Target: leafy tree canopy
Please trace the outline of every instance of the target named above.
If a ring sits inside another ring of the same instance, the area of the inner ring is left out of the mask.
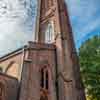
[[[88,40],[80,47],[79,52],[79,56],[81,68],[80,67],[82,77],[83,79],[84,84],[86,88],[86,93],[88,97],[89,98],[91,98],[88,100],[100,100],[100,36],[97,36],[93,37],[94,38]]]

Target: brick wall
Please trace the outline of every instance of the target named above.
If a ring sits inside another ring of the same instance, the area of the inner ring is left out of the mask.
[[[18,85],[18,80],[15,78],[5,75],[0,73],[0,84],[3,84],[1,85],[2,87],[0,87],[1,88],[2,88],[2,100],[17,100],[18,91],[19,83]]]

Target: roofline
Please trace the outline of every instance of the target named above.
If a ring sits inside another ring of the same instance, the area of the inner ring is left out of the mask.
[[[44,43],[38,43],[30,41],[29,41],[27,45],[25,45],[22,47],[9,53],[4,55],[5,56],[0,57],[0,62],[1,62],[7,59],[12,57],[21,53],[25,50],[28,50],[30,48],[32,50],[43,50],[47,49],[50,50],[54,50],[55,49],[55,45],[53,44],[45,44],[44,46]],[[42,48],[42,46],[43,46],[43,47]]]
[[[26,45],[23,46],[11,52],[4,55],[5,56],[0,57],[0,62],[1,62],[6,59],[13,56],[21,53],[22,51],[23,53],[23,49],[27,49],[28,46]]]

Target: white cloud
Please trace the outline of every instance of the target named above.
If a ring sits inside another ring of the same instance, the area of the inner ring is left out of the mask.
[[[32,40],[33,36],[32,38],[34,27],[33,29],[34,23],[34,7],[33,7],[36,3],[36,1],[34,0],[0,0],[0,55],[2,55],[15,49],[18,48],[24,44],[29,40]],[[100,9],[99,4],[100,4],[100,0],[66,0],[68,4],[69,13],[70,13],[71,22],[73,26],[74,35],[76,40],[78,40],[86,35],[94,29],[100,26],[100,21],[99,19],[100,15],[97,19],[97,14]]]
[[[33,32],[34,17],[33,13],[34,15],[34,6],[35,4],[34,0],[0,0],[0,56],[5,54],[6,53],[7,53],[20,47],[25,44],[28,40],[32,40]],[[32,3],[33,1],[34,3]]]

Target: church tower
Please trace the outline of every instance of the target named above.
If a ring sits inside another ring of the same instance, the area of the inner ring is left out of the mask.
[[[71,26],[69,20],[69,18],[67,8],[64,0],[38,0],[38,11],[36,27],[35,41],[38,43],[50,44],[54,44],[56,47],[56,62],[55,60],[56,66],[56,90],[57,100],[85,100],[84,88],[82,83],[81,81],[79,64],[75,48],[74,44],[74,40],[73,39]]]
[[[29,41],[28,44],[23,47],[0,58],[0,65],[2,69],[3,73],[0,73],[0,100],[51,100],[86,100],[84,91],[84,87],[81,80],[79,63],[76,51],[75,49],[71,26],[69,20],[67,8],[65,3],[64,0],[38,0],[38,11],[36,25],[35,41]]]
[[[81,79],[80,74],[80,70],[75,48],[73,40],[72,32],[68,16],[68,14],[66,6],[64,0],[38,0],[38,10],[36,26],[35,41],[36,42],[29,42],[28,46],[24,49],[24,55],[22,73],[20,87],[19,100],[85,100],[84,88]]]

